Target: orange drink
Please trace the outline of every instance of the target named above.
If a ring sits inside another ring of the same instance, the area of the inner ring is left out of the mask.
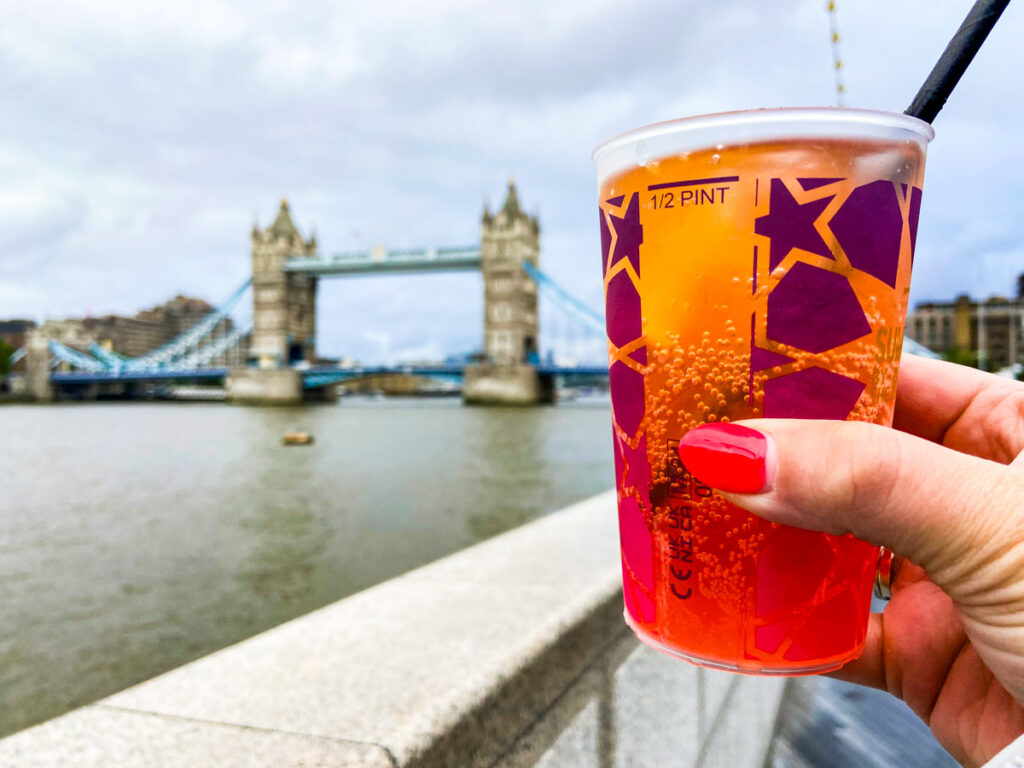
[[[930,126],[907,116],[847,109],[802,109],[723,114],[650,126],[614,139],[597,149],[601,234],[626,619],[641,640],[661,650],[707,666],[761,674],[806,674],[834,669],[860,654],[865,635],[878,548],[857,540],[764,522],[729,503],[689,474],[676,452],[680,436],[699,424],[765,417],[863,420],[891,426]]]

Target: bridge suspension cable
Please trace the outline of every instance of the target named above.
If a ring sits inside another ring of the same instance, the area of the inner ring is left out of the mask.
[[[522,267],[527,274],[536,281],[538,285],[562,309],[576,315],[578,319],[595,333],[605,335],[605,321],[600,314],[579,300],[569,294],[554,281],[533,264],[524,261]]]
[[[250,331],[241,329],[236,327],[220,338],[200,348],[196,351],[177,360],[173,365],[177,368],[188,369],[202,367],[236,346]]]
[[[225,302],[183,333],[155,350],[137,358],[128,358],[94,343],[89,346],[90,355],[71,348],[54,340],[49,340],[49,348],[56,364],[63,362],[75,368],[93,373],[104,373],[118,375],[123,372],[130,373],[171,368],[183,370],[202,367],[236,346],[250,332],[237,327],[210,343],[199,346],[231,312],[251,284],[251,277],[238,287]],[[11,358],[15,362],[25,356],[25,347],[16,358]]]
[[[131,359],[108,350],[96,343],[91,343],[89,346],[90,353],[110,369],[115,370],[119,370],[123,365]]]
[[[534,280],[557,314],[543,325],[551,330],[544,333],[546,354],[562,359],[560,363],[577,367],[583,364],[592,364],[599,368],[605,365],[607,352],[604,320],[601,314],[570,294],[541,270],[529,262],[523,262],[522,267],[528,276]]]
[[[109,370],[103,362],[91,356],[73,349],[51,339],[49,343],[49,349],[56,361],[63,362],[80,369],[96,373],[105,372]]]
[[[224,303],[186,331],[157,349],[137,358],[130,359],[123,364],[126,370],[137,370],[162,367],[172,363],[178,368],[176,360],[188,354],[189,350],[198,347],[199,342],[212,333],[219,323],[227,317],[252,283],[249,277]]]

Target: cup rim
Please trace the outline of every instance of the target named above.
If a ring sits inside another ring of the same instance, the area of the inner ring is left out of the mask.
[[[642,126],[620,133],[601,143],[592,151],[591,160],[598,162],[612,152],[634,143],[655,139],[671,134],[719,128],[733,128],[747,125],[767,126],[795,121],[805,128],[810,125],[826,126],[830,124],[880,129],[904,129],[929,143],[936,133],[929,123],[906,114],[877,110],[843,107],[780,107],[722,112],[674,119]]]

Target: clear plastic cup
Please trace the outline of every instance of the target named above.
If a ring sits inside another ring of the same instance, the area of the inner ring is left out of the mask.
[[[732,505],[688,473],[677,457],[678,441],[687,430],[704,423],[762,417],[849,419],[891,425],[928,142],[934,135],[930,125],[905,115],[850,109],[810,108],[763,110],[696,117],[644,127],[611,139],[595,150],[600,196],[600,219],[626,620],[643,643],[706,666],[759,674],[805,675],[838,668],[862,652],[879,549],[862,541],[768,523]]]

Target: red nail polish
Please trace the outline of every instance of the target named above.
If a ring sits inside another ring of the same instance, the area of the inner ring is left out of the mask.
[[[740,424],[722,423],[702,425],[687,432],[679,442],[678,451],[681,462],[690,473],[712,488],[735,493],[757,493],[765,489],[767,473],[766,466],[768,440],[765,434]]]

